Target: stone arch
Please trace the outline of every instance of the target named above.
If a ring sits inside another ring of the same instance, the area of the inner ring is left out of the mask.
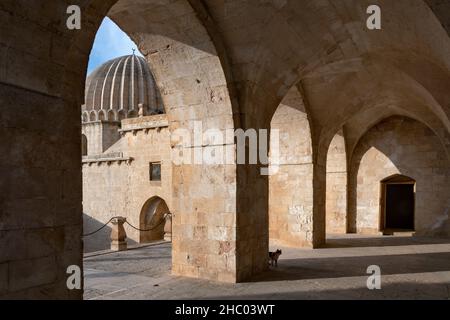
[[[98,121],[98,115],[96,111],[97,110],[91,110],[89,114],[89,121],[92,122]]]
[[[270,148],[271,164],[276,170],[269,178],[269,239],[275,243],[295,247],[312,247],[313,211],[313,187],[312,183],[313,175],[313,154],[309,119],[299,90],[295,85],[285,97],[274,114],[271,123],[271,143]],[[278,130],[276,136],[274,130]]]
[[[108,121],[112,121],[113,122],[118,120],[117,117],[117,112],[114,110],[109,110],[107,114],[107,119]]]
[[[82,114],[82,122],[85,123],[89,122],[89,113],[86,111],[85,110]]]
[[[394,49],[400,53],[393,58],[403,62],[410,60],[408,54],[415,52],[424,57],[430,57],[442,66],[448,65],[448,60],[443,53],[449,50],[448,36],[425,3],[419,2],[413,8],[402,4],[398,6],[388,1],[382,1],[383,8],[395,16],[402,16],[405,20],[392,19],[383,26],[385,33],[376,33],[368,31],[365,25],[366,17],[364,3],[353,1],[351,6],[342,3],[336,4],[329,1],[322,3],[315,1],[290,1],[282,3],[270,2],[261,9],[256,2],[250,3],[242,9],[241,17],[233,19],[232,27],[224,30],[238,30],[241,26],[243,35],[252,34],[254,29],[259,30],[258,37],[246,45],[241,41],[242,37],[235,38],[228,34],[229,45],[234,48],[232,57],[238,69],[244,64],[245,73],[235,73],[240,86],[246,87],[241,98],[241,104],[249,107],[245,118],[254,119],[256,124],[265,114],[256,112],[256,108],[262,106],[266,109],[275,109],[290,87],[298,81],[308,77],[321,66],[329,64],[334,66],[328,70],[333,74],[345,73],[350,78],[353,70],[342,65],[342,61],[351,61],[369,66],[372,62],[364,63],[361,58],[371,52],[388,52]],[[225,10],[214,10],[216,21],[228,21]],[[252,10],[257,10],[264,18],[249,14],[250,18],[245,14]],[[325,83],[329,81],[324,73],[317,82]],[[428,37],[430,33],[436,34],[435,38]],[[410,32],[411,29],[417,30],[417,34]],[[313,21],[322,21],[318,25]],[[351,27],[347,21],[353,21]],[[253,26],[246,30],[245,26]],[[445,43],[444,48],[439,43]],[[423,65],[416,68],[421,69]]]
[[[166,221],[170,221],[169,219],[170,211],[167,204],[165,200],[157,196],[154,196],[146,201],[142,208],[140,213],[139,224],[141,230],[151,230],[149,231],[140,231],[139,240],[140,238],[140,243],[145,243],[157,240],[164,240],[164,230],[166,225]]]
[[[81,89],[83,74],[72,66],[86,65],[88,52],[91,46],[97,28],[106,13],[123,30],[132,38],[146,58],[154,75],[155,80],[161,92],[161,96],[169,122],[169,130],[173,131],[180,127],[193,131],[195,121],[201,121],[204,129],[217,129],[222,132],[235,128],[235,123],[239,123],[240,112],[234,94],[234,84],[228,80],[232,78],[229,68],[222,68],[222,62],[227,62],[226,53],[223,47],[215,48],[220,34],[214,34],[214,40],[210,37],[211,27],[204,15],[198,15],[188,1],[151,1],[133,4],[126,0],[106,1],[94,0],[83,12],[92,12],[92,29],[77,34],[74,44],[76,54],[68,55],[66,66],[70,71],[70,87],[64,88],[67,94],[72,95]],[[206,224],[196,212],[203,212],[212,214],[211,210],[222,212],[224,207],[230,209],[224,214],[236,217],[236,169],[234,164],[219,166],[196,166],[184,164],[173,168],[174,185],[177,197],[173,203],[173,227],[182,237],[174,238],[172,269],[174,274],[232,282],[237,281],[239,275],[237,264],[216,264],[215,268],[208,267],[205,259],[187,259],[197,251],[191,243],[196,240],[192,234],[181,230],[201,226],[211,230],[206,234],[217,234],[214,238],[205,238],[203,242],[206,249],[204,253],[211,259],[224,260],[226,255],[229,260],[236,260],[234,249],[223,253],[208,242],[226,241],[235,249],[236,239],[234,219],[223,219],[220,226],[213,222]],[[161,11],[152,9],[163,6],[168,10],[163,18],[168,23],[161,23]],[[180,223],[185,215],[195,216],[188,225]],[[174,143],[174,150],[192,147],[194,142],[189,145]],[[79,74],[80,83],[74,82],[73,74]],[[205,190],[215,193],[208,197],[204,197]],[[226,141],[226,146],[234,146],[234,140]],[[179,241],[189,245],[180,247]],[[219,229],[227,231],[219,235]],[[179,180],[189,178],[188,182]],[[227,189],[225,198],[223,189]]]
[[[99,110],[98,113],[98,120],[101,121],[106,121],[107,119],[107,114],[105,110]]]
[[[350,179],[349,214],[349,227],[353,232],[373,234],[380,232],[380,204],[381,184],[387,177],[406,176],[416,181],[416,209],[415,220],[416,234],[425,235],[448,234],[446,227],[450,205],[448,195],[450,186],[446,183],[450,176],[450,164],[441,142],[431,129],[420,122],[407,117],[393,116],[382,121],[368,131],[361,139],[356,147],[351,161],[349,175]],[[435,199],[435,201],[426,201],[426,199]]]
[[[367,61],[366,54],[359,60],[342,61],[337,64],[348,72],[335,73],[335,63],[317,68],[301,81],[305,96],[308,100],[313,120],[316,124],[315,131],[318,137],[313,137],[313,141],[317,141],[317,175],[315,179],[320,183],[323,178],[323,166],[325,166],[330,143],[335,133],[343,127],[345,128],[347,143],[347,154],[348,162],[351,157],[356,143],[360,138],[362,133],[384,118],[397,114],[416,119],[424,123],[434,131],[442,141],[448,154],[449,136],[446,124],[445,107],[439,105],[438,101],[446,101],[445,97],[436,90],[437,86],[431,76],[419,80],[416,71],[408,73],[403,62],[398,52],[388,54],[391,60],[384,59],[377,55],[370,55],[371,64],[361,69],[361,61]],[[428,67],[436,71],[436,66],[419,59],[409,58],[417,62],[414,70]],[[448,80],[440,69],[438,78],[443,84]],[[317,186],[318,194],[317,199],[322,199],[321,188]],[[317,221],[321,220],[322,214],[319,209]],[[434,91],[428,91],[431,82],[435,84],[430,87],[434,87]],[[388,80],[385,70],[390,70]],[[323,229],[319,228],[318,234],[322,234]],[[341,112],[330,112],[331,108]],[[316,201],[315,207],[320,208]],[[358,97],[353,100],[349,97]]]
[[[326,187],[326,230],[327,234],[339,234],[346,233],[347,229],[347,162],[346,145],[344,131],[341,129],[334,137],[330,144],[328,151],[327,158]]]
[[[270,122],[269,114],[260,110],[275,110],[290,87],[316,66],[328,62],[336,62],[334,72],[346,73],[343,83],[355,74],[338,63],[345,59],[359,61],[360,51],[381,50],[397,47],[401,54],[396,59],[409,60],[411,51],[431,56],[443,70],[448,71],[449,44],[448,37],[441,25],[422,0],[411,6],[407,1],[379,0],[393,18],[386,22],[383,32],[368,32],[364,26],[365,18],[364,1],[247,1],[245,6],[229,6],[228,2],[214,1],[204,9],[204,1],[163,1],[135,1],[146,14],[161,15],[150,17],[136,15],[132,4],[121,1],[121,8],[113,14],[145,49],[151,63],[159,67],[157,81],[163,84],[162,97],[170,107],[171,129],[207,115],[210,124],[219,119],[218,115],[227,115],[225,123],[237,123],[239,119],[244,128],[260,127],[260,118]],[[9,105],[19,105],[33,112],[34,128],[30,128],[28,118],[16,116],[16,108],[5,108],[6,129],[29,143],[11,147],[6,140],[5,166],[12,169],[5,172],[7,181],[20,181],[21,185],[5,192],[4,209],[11,210],[8,204],[22,198],[23,210],[3,215],[2,222],[12,227],[5,235],[15,240],[18,229],[40,231],[26,215],[32,214],[49,221],[56,217],[71,250],[55,253],[43,262],[39,259],[29,263],[29,254],[41,254],[42,245],[29,246],[30,250],[16,250],[10,258],[10,262],[23,261],[24,272],[32,274],[37,267],[54,270],[51,285],[36,278],[24,291],[28,296],[43,297],[46,292],[59,297],[81,297],[81,291],[68,291],[65,284],[67,264],[80,265],[82,261],[80,236],[81,202],[79,159],[74,159],[79,151],[79,107],[83,101],[85,71],[90,48],[101,20],[117,1],[113,0],[95,0],[82,3],[83,32],[68,30],[62,20],[68,3],[58,1],[51,9],[34,2],[26,12],[17,13],[19,9],[11,1],[5,4],[5,10],[12,13],[4,16],[13,32],[39,36],[40,46],[30,45],[30,37],[1,37],[0,41],[9,59],[2,59],[1,86]],[[253,218],[259,210],[255,203],[262,199],[246,195],[246,177],[257,179],[253,168],[232,166],[208,173],[188,166],[175,169],[175,175],[184,179],[196,178],[188,182],[209,191],[209,181],[227,171],[227,187],[212,195],[227,212],[220,216],[223,220],[236,218],[236,225],[204,226],[200,220],[211,211],[212,203],[188,198],[188,185],[177,179],[180,195],[175,200],[177,224],[187,217],[207,229],[208,233],[232,252],[236,249],[237,255],[224,256],[211,249],[206,254],[220,266],[227,265],[224,270],[199,265],[184,258],[193,248],[181,251],[177,261],[175,273],[231,281],[246,278],[266,266],[266,231],[258,231],[267,218]],[[325,179],[325,162],[328,145],[336,131],[321,146],[314,177],[320,191]],[[216,53],[211,54],[211,42],[205,31],[214,39],[220,35],[209,27],[214,24],[223,38],[223,48],[213,41],[223,64],[223,57],[229,54],[233,65],[220,71]],[[208,72],[192,73],[193,68],[182,68],[175,62],[183,55],[196,58],[200,68],[204,67]],[[17,152],[27,153],[33,143],[42,143],[42,148],[33,148],[33,158],[43,162],[27,167]],[[311,113],[316,136],[330,123],[318,116],[322,112],[314,107]],[[59,193],[46,192],[49,182],[52,189],[61,187],[61,175],[73,194],[62,202]],[[305,91],[308,97],[326,92],[315,86],[328,80],[323,76],[316,79]],[[38,212],[34,201],[38,197],[53,204],[52,213]],[[255,194],[264,194],[267,183],[255,183]],[[233,96],[234,80],[238,89],[240,111]],[[184,72],[192,77],[164,77],[167,70],[177,76]],[[340,105],[335,113],[352,114]],[[359,96],[348,90],[347,100]],[[179,90],[185,85],[196,90]],[[182,203],[190,203],[192,207],[183,208]],[[51,243],[54,248],[59,246],[56,239]],[[230,90],[223,96],[225,86]],[[242,244],[235,248],[236,240]],[[41,134],[35,135],[37,127]],[[67,210],[68,205],[75,210]],[[147,25],[152,29],[145,31]]]
[[[392,117],[403,117],[415,120],[421,123],[430,129],[440,140],[443,146],[448,159],[450,159],[448,145],[448,140],[449,136],[441,121],[424,105],[413,100],[409,100],[409,104],[415,104],[416,107],[421,107],[415,112],[406,109],[404,105],[407,101],[396,100],[390,101],[386,104],[376,104],[372,101],[367,101],[367,106],[348,120],[345,124],[346,132],[349,169],[349,175],[348,179],[349,183],[348,196],[348,232],[356,232],[356,220],[354,205],[354,196],[351,195],[355,193],[355,187],[356,183],[352,183],[351,168],[351,163],[354,161],[353,156],[356,147],[365,134],[382,122]]]
[[[366,54],[359,59],[338,62],[343,69],[347,69],[348,73],[337,74],[333,71],[337,66],[333,64],[322,66],[313,72],[303,81],[303,85],[313,108],[314,114],[319,114],[321,127],[325,128],[317,139],[320,144],[319,149],[327,151],[329,141],[342,126],[352,127],[359,126],[358,131],[363,131],[367,130],[381,119],[390,115],[399,114],[420,120],[436,132],[448,149],[449,143],[448,138],[449,120],[445,113],[449,111],[444,102],[450,99],[447,91],[439,89],[439,83],[444,86],[450,86],[450,75],[444,71],[435,63],[421,57],[413,56],[406,60],[402,59],[401,52],[388,52],[384,55],[390,58],[383,57],[381,53]],[[355,143],[360,137],[356,136],[351,138],[349,154]],[[326,112],[330,107],[330,102],[333,108],[342,112]],[[427,73],[423,74],[420,70],[432,70],[431,74]],[[357,99],[349,99],[349,95],[357,97]],[[319,81],[326,76],[327,81]],[[363,65],[370,62],[370,66]],[[351,137],[354,132],[349,132]]]
[[[270,46],[260,44],[261,54],[255,54],[255,64],[259,69],[252,74],[253,79],[260,76],[260,80],[246,81],[252,84],[245,97],[246,105],[261,105],[270,110],[289,88],[291,84],[297,82],[314,124],[312,138],[315,158],[314,167],[314,222],[313,242],[319,245],[325,241],[326,199],[326,162],[329,146],[335,133],[346,124],[347,120],[364,108],[369,100],[373,98],[373,92],[384,93],[387,88],[381,84],[409,82],[409,89],[404,93],[415,92],[422,96],[422,104],[436,111],[437,116],[444,115],[434,100],[445,101],[445,94],[439,96],[439,85],[428,76],[415,84],[414,82],[420,72],[414,75],[416,71],[432,66],[430,75],[437,72],[441,83],[448,83],[448,73],[442,66],[448,65],[448,59],[441,55],[433,55],[439,51],[439,44],[424,38],[429,45],[426,50],[416,47],[418,42],[409,34],[405,34],[402,45],[409,48],[414,48],[419,58],[406,57],[404,50],[392,50],[389,46],[390,40],[396,44],[406,30],[394,21],[387,27],[394,31],[388,35],[360,34],[365,40],[365,46],[352,46],[353,41],[348,28],[340,28],[347,24],[341,20],[343,16],[338,14],[335,18],[339,27],[333,28],[329,39],[342,39],[341,43],[334,46],[330,44],[329,48],[341,48],[341,44],[349,41],[347,50],[335,49],[319,55],[322,49],[319,43],[314,43],[314,38],[302,33],[303,37],[308,37],[311,43],[305,47],[314,48],[317,54],[303,57],[300,62],[294,58],[280,61],[285,49],[281,39],[285,39],[295,24],[301,24],[310,17],[287,24],[281,18],[290,8],[297,11],[299,6],[315,6],[304,1],[301,4],[289,4],[280,9],[280,14],[271,16],[272,23],[265,23],[272,28],[276,28],[278,33],[283,32],[283,37],[269,32],[258,41],[274,40],[277,50],[276,54],[270,52]],[[447,52],[449,47],[441,26],[425,15],[417,19],[430,30],[434,30],[446,44],[443,51]],[[317,14],[326,12],[331,14],[326,18],[317,18],[325,21],[336,13],[339,7],[325,9]],[[399,70],[395,80],[390,82],[385,79],[393,72],[385,73],[395,69]],[[412,75],[406,72],[411,66],[409,60],[418,62]],[[267,115],[255,112],[248,112],[256,119]],[[389,59],[380,59],[380,52],[388,52]],[[408,9],[406,13],[413,18],[418,13]],[[358,21],[360,12],[354,11],[350,13]],[[379,100],[386,104],[386,97],[381,94]],[[279,66],[284,72],[271,70]],[[297,53],[304,51],[298,47],[296,58],[301,56]],[[420,10],[429,11],[425,6],[421,5]],[[350,31],[360,33],[363,28]],[[433,95],[426,90],[433,87]],[[423,58],[433,56],[430,62]],[[419,119],[427,113],[421,111]],[[406,109],[413,104],[406,103]],[[448,135],[447,131],[443,131],[442,135]],[[304,40],[298,42],[305,46]],[[443,116],[444,126],[447,120]],[[330,32],[323,29],[323,33]],[[434,51],[432,55],[428,50]],[[394,11],[399,9],[389,8]]]
[[[398,101],[396,105],[371,105],[363,111],[356,114],[345,123],[345,127],[347,128],[348,144],[348,152],[350,156],[352,154],[357,144],[364,134],[378,123],[383,120],[393,116],[404,116],[421,122],[432,130],[440,139],[447,153],[450,158],[449,139],[450,138],[442,122],[431,112],[425,113],[428,110],[426,106],[421,105],[421,112],[412,112],[398,106],[406,102]]]
[[[118,121],[121,121],[127,118],[127,114],[125,110],[122,109],[118,111]]]

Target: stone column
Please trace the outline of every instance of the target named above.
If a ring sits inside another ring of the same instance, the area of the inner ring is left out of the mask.
[[[122,217],[117,217],[112,220],[113,228],[112,226],[111,235],[111,250],[116,251],[123,251],[127,250],[126,233],[123,225],[126,221],[126,218]]]
[[[165,216],[164,235],[164,240],[167,241],[172,241],[172,215],[173,214],[169,213]]]

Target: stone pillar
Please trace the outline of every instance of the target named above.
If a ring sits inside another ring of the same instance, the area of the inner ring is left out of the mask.
[[[172,240],[172,214],[170,213],[166,215],[164,219],[165,219],[164,232],[164,240],[167,241],[171,242]]]
[[[317,156],[321,159],[316,161],[313,166],[313,221],[313,231],[312,246],[314,249],[323,247],[326,243],[326,173],[326,156],[328,149],[325,150],[321,150],[319,155]]]
[[[122,217],[117,217],[112,220],[113,228],[112,226],[111,237],[111,250],[116,251],[123,251],[127,250],[126,233],[123,225],[126,221],[126,218]]]

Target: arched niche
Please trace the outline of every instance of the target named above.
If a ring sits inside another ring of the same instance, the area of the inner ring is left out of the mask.
[[[140,216],[140,220],[139,229],[141,229],[139,239],[140,237],[140,243],[145,243],[164,239],[166,222],[170,223],[170,211],[166,203],[162,198],[155,196],[146,201],[141,210]]]

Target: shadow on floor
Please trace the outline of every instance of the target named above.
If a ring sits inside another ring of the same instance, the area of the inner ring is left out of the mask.
[[[109,249],[111,245],[110,234],[111,236],[111,227],[107,225],[108,226],[103,227],[104,223],[84,213],[83,214],[83,234],[95,233],[88,236],[83,237],[84,253],[87,253]]]
[[[424,237],[411,237],[391,236],[369,237],[341,237],[334,236],[327,238],[326,243],[322,248],[345,248],[372,247],[402,246],[420,245],[435,244],[450,244],[450,238],[446,239],[440,239]]]
[[[328,289],[286,292],[281,291],[262,294],[240,294],[229,296],[213,296],[206,298],[213,300],[328,300],[380,300],[393,299],[410,300],[415,299],[432,300],[446,300],[450,299],[450,285],[419,283],[402,282],[398,283],[382,285],[382,290],[369,290],[365,287],[345,289]]]
[[[120,256],[116,256],[107,258],[103,257],[100,261],[103,263],[108,262],[129,262],[133,263],[133,261],[137,262],[141,261],[156,260],[166,260],[170,261],[171,257],[170,253],[169,255],[153,256],[144,256],[130,257],[124,256],[126,257]],[[86,261],[95,261],[92,259],[88,260]]]
[[[315,258],[295,259],[289,259],[279,260],[279,268],[273,268],[253,278],[250,282],[273,281],[298,280],[348,277],[367,276],[367,266],[376,265],[380,267],[383,275],[406,274],[446,271],[450,271],[450,252],[434,253],[393,255],[346,257]]]
[[[104,223],[92,217],[85,213],[83,213],[83,233],[91,235],[83,237],[84,253],[89,253],[107,250],[111,248],[111,229],[110,225],[104,226]],[[127,244],[131,246],[132,245],[136,245],[137,243],[131,239],[127,238]],[[93,232],[96,233],[89,234]]]

